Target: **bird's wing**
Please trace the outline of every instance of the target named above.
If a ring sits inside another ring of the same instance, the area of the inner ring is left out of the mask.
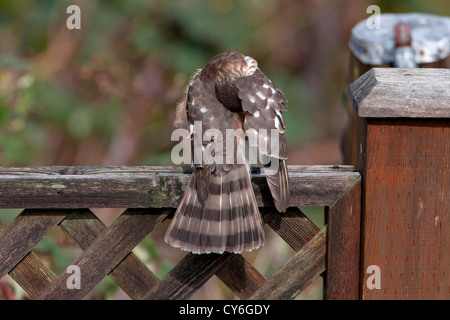
[[[225,108],[218,100],[215,94],[214,83],[206,81],[202,81],[198,76],[190,84],[187,95],[186,107],[187,117],[193,136],[193,153],[195,167],[198,172],[196,181],[199,199],[202,204],[208,196],[211,178],[211,174],[218,170],[222,170],[227,169],[225,157],[226,153],[224,149],[226,146],[226,130],[239,127],[239,123],[238,115]],[[222,159],[222,164],[217,164],[218,158]]]
[[[287,169],[286,165],[287,151],[285,133],[285,125],[282,112],[286,110],[286,99],[280,89],[270,80],[266,76],[258,67],[253,74],[239,78],[236,84],[239,96],[245,116],[244,125],[244,129],[247,133],[250,141],[258,141],[258,151],[266,157],[264,164],[267,181],[275,203],[276,208],[280,211],[285,211],[289,204],[289,195],[290,197]],[[275,170],[266,170],[269,167]]]

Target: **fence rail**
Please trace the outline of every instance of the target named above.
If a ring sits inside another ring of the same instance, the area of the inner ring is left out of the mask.
[[[24,167],[18,168],[8,167],[0,168],[0,208],[80,208],[80,206],[90,208],[176,208],[192,173],[190,167],[154,166],[150,167]],[[289,166],[289,172],[291,187],[291,206],[330,206],[359,175],[352,166]],[[259,168],[254,167],[252,181],[259,207],[274,206],[270,199],[270,192],[264,176],[259,173]]]
[[[50,167],[0,168],[0,208],[26,208],[8,227],[0,223],[0,278],[8,273],[33,299],[82,299],[107,275],[133,299],[187,299],[215,274],[241,299],[292,299],[317,277],[324,274],[324,296],[328,299],[357,299],[359,295],[359,258],[361,181],[359,173],[351,166],[290,166],[288,170],[291,184],[291,206],[286,213],[280,214],[274,208],[264,176],[254,167],[252,182],[264,221],[296,251],[294,257],[269,279],[265,279],[257,269],[241,255],[228,253],[201,255],[188,254],[161,280],[130,251],[160,223],[166,223],[173,214],[190,176],[191,169],[183,167]],[[80,267],[83,282],[80,290],[67,289],[69,273],[55,274],[33,253],[33,248],[54,226],[59,226],[84,252],[71,264]],[[297,206],[325,206],[326,224],[321,230],[300,211]],[[88,208],[128,208],[108,228]]]

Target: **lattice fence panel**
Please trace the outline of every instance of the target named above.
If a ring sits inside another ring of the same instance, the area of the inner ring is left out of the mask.
[[[276,232],[296,253],[283,267],[267,279],[242,255],[229,253],[197,255],[189,253],[161,280],[131,251],[160,223],[166,224],[175,211],[175,204],[168,208],[128,208],[107,228],[90,209],[26,209],[7,227],[0,223],[0,278],[8,273],[33,299],[82,299],[103,279],[108,276],[133,299],[188,299],[215,274],[240,299],[293,299],[317,277],[326,274],[327,260],[333,260],[335,265],[329,273],[337,274],[349,265],[345,260],[356,261],[354,256],[340,256],[327,250],[330,234],[338,241],[342,241],[342,234],[347,235],[347,230],[336,231],[337,224],[342,230],[342,222],[356,220],[347,218],[347,209],[359,204],[360,188],[360,177],[352,170],[327,170],[315,168],[309,168],[300,174],[312,181],[311,176],[315,176],[324,183],[328,177],[327,188],[317,190],[293,188],[293,205],[306,205],[304,193],[312,195],[312,204],[322,203],[327,209],[327,225],[320,229],[306,217],[300,209],[292,207],[282,214],[269,207],[260,207],[264,222]],[[33,248],[56,225],[84,251],[70,264],[79,267],[81,278],[81,289],[69,289],[67,284],[72,273],[65,272],[56,276],[33,252]],[[76,187],[77,182],[89,180],[93,176],[73,177],[60,181],[48,176],[49,169],[40,169],[46,175],[34,178],[42,182]],[[132,180],[143,182],[133,171],[131,179],[127,174],[130,169],[125,168],[121,176],[114,167],[114,175],[108,177],[114,181],[125,180],[118,184],[122,187]],[[57,204],[53,198],[30,189],[21,203],[35,199],[51,199],[50,206],[63,207],[63,202]],[[0,197],[9,186],[8,194],[15,194],[11,187],[11,169],[5,169],[9,179],[3,177],[0,169]],[[356,298],[355,285],[345,285],[343,293]],[[259,192],[265,188],[257,185],[255,189],[258,199],[264,199]],[[69,188],[64,191],[74,197],[84,198]],[[78,205],[84,201],[91,204],[96,200],[77,199]],[[346,240],[353,244],[358,231]],[[24,192],[24,183],[17,183],[17,188]],[[133,202],[140,196],[135,187]],[[325,283],[332,288],[331,293],[336,291],[332,283]],[[159,176],[159,184],[168,184]],[[24,179],[34,179],[28,173]],[[295,186],[296,177],[294,172],[292,180]],[[104,202],[107,196],[103,195],[100,201]],[[72,176],[76,170],[68,169]],[[84,197],[91,195],[84,190]],[[337,190],[330,189],[330,185],[335,186]],[[11,196],[6,207],[11,205]],[[341,253],[348,251],[344,246]],[[117,195],[117,189],[110,194]],[[75,205],[73,197],[70,204]],[[104,181],[107,177],[97,178]],[[175,193],[182,193],[182,188]],[[102,167],[101,172],[108,171]],[[145,194],[151,194],[146,189]]]

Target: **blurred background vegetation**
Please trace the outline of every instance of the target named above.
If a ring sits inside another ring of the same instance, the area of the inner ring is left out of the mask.
[[[203,66],[217,53],[229,50],[237,50],[258,60],[260,68],[283,90],[289,102],[286,117],[289,164],[341,164],[340,137],[345,122],[344,101],[347,88],[349,53],[348,45],[351,29],[357,22],[368,17],[366,10],[370,4],[378,4],[383,12],[424,12],[450,16],[450,3],[446,0],[377,1],[247,0],[187,0],[181,1],[127,0],[83,0],[79,1],[53,0],[0,0],[0,166],[49,165],[170,165],[170,151],[174,144],[170,139],[176,105],[191,74]],[[156,230],[134,250],[158,276],[163,277],[182,256],[161,242],[162,230]],[[57,229],[41,241],[36,250],[58,275],[79,255],[79,249]],[[292,256],[290,249],[267,229],[269,241],[264,248],[247,256],[267,278]],[[106,279],[89,295],[91,299],[128,298],[111,280]],[[195,297],[212,299],[233,298],[232,293],[213,278]],[[66,7],[76,3],[81,9],[81,30],[68,30],[66,26]],[[0,298],[28,298],[16,286],[8,296],[13,281],[6,278],[0,280]],[[121,211],[102,209],[94,211],[108,226]],[[306,213],[319,225],[323,224],[322,208],[305,208]],[[298,298],[320,298],[320,280]],[[18,214],[18,210],[1,210],[0,219],[7,224]]]

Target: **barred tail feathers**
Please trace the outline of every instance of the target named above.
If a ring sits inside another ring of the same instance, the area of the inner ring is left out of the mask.
[[[175,247],[195,253],[221,253],[225,251],[239,253],[245,250],[249,251],[257,248],[264,243],[264,232],[262,228],[262,223],[255,196],[251,185],[250,176],[245,165],[235,165],[228,172],[224,171],[212,174],[210,183],[208,196],[203,206],[201,204],[197,196],[196,183],[197,176],[195,171],[175,214],[174,218],[165,235],[165,241]]]

